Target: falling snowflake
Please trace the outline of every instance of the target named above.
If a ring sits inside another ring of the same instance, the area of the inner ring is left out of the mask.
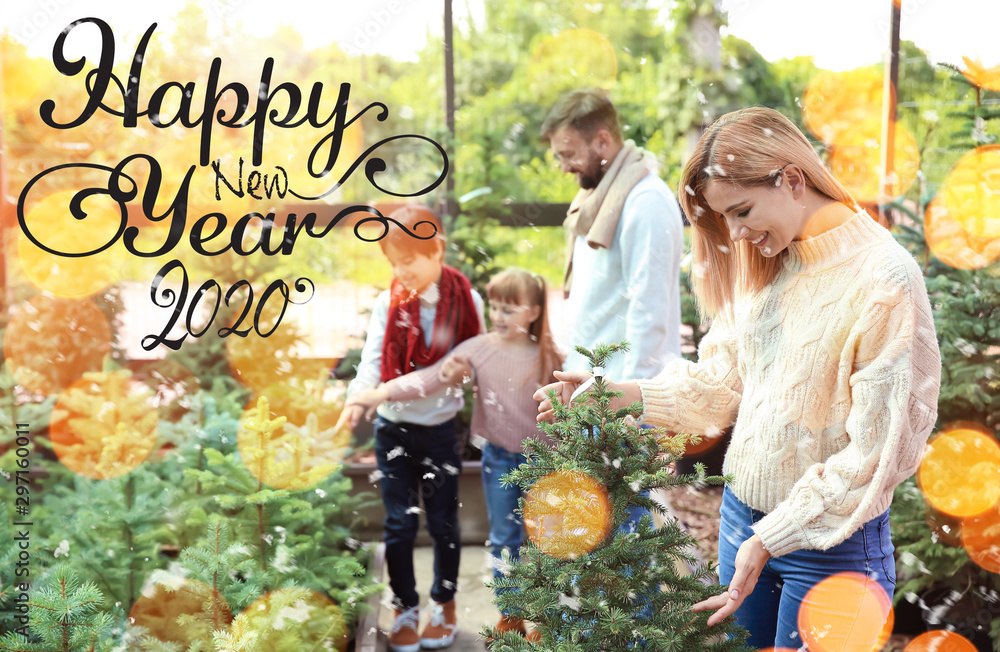
[[[580,603],[579,599],[561,594],[559,597],[559,604],[567,606],[575,611],[579,611],[580,607]]]
[[[63,539],[57,548],[53,553],[55,558],[59,558],[61,556],[68,556],[69,552],[69,543],[67,539]]]
[[[304,599],[299,599],[293,605],[282,608],[275,616],[273,625],[274,629],[279,630],[284,629],[286,619],[301,623],[306,623],[309,619],[310,613],[314,608],[307,603]]]
[[[286,546],[280,546],[272,562],[272,565],[275,570],[282,573],[287,573],[296,567],[295,562]]]

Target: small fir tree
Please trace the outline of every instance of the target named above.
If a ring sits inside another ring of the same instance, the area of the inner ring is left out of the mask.
[[[247,539],[258,550],[259,572],[265,590],[273,587],[276,580],[269,572],[269,554],[273,554],[274,538],[268,517],[279,510],[308,509],[308,503],[292,497],[289,491],[282,489],[272,489],[264,483],[274,465],[272,456],[267,455],[271,440],[280,436],[280,430],[286,419],[282,417],[272,419],[266,398],[260,397],[256,406],[242,428],[252,440],[240,455],[233,453],[226,455],[215,449],[205,449],[206,470],[187,469],[186,473],[196,479],[203,490],[211,493],[222,512],[235,527],[238,538]]]
[[[30,636],[25,636],[17,630],[5,633],[0,639],[0,651],[9,652],[105,652],[111,649],[113,618],[101,609],[106,600],[94,583],[80,583],[76,573],[67,565],[61,565],[53,569],[46,586],[32,591],[29,604]]]
[[[674,519],[657,528],[649,515],[643,515],[635,528],[623,529],[630,509],[641,507],[664,516],[666,510],[648,495],[650,489],[722,482],[723,478],[706,476],[700,467],[697,476],[674,476],[669,467],[683,451],[687,437],[638,427],[634,420],[643,411],[639,403],[613,411],[611,401],[622,394],[610,391],[604,377],[596,376],[588,393],[567,407],[553,396],[555,422],[540,426],[556,443],[553,449],[533,438],[524,443],[528,462],[505,476],[504,481],[529,492],[520,505],[531,538],[522,548],[517,562],[505,555],[506,577],[487,583],[502,590],[495,601],[502,612],[534,622],[542,640],[533,643],[513,632],[499,634],[488,626],[483,633],[494,640],[491,649],[503,651],[542,649],[563,652],[638,649],[684,652],[746,650],[743,632],[730,620],[708,629],[706,622],[709,612],[694,614],[688,610],[694,603],[722,592],[711,565],[702,565],[686,576],[677,572],[677,563],[698,564],[691,553],[695,542]],[[613,355],[628,348],[626,343],[597,347],[593,352],[577,347],[598,368]]]
[[[239,574],[243,583],[236,596],[227,589],[221,592],[234,609],[244,608],[249,600],[269,590],[293,585],[326,592],[349,617],[362,607],[367,596],[378,591],[380,586],[365,581],[367,552],[349,535],[365,496],[348,497],[350,482],[327,460],[313,460],[312,451],[328,451],[339,446],[330,436],[321,436],[319,442],[312,441],[308,434],[323,434],[315,423],[289,429],[285,416],[273,417],[267,398],[261,396],[240,426],[240,451],[227,454],[211,448],[204,448],[206,469],[186,469],[186,474],[198,481],[201,490],[215,502],[234,540],[249,543],[254,563],[241,565]],[[214,541],[201,541],[199,549],[214,549]],[[181,554],[184,567],[190,567],[191,558],[185,561],[186,549]]]

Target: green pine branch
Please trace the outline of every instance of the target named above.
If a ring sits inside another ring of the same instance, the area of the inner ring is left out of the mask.
[[[53,569],[47,584],[32,591],[28,604],[30,626],[23,630],[17,630],[5,633],[0,639],[0,650],[7,652],[95,652],[108,649],[107,643],[111,638],[112,618],[101,609],[106,599],[96,585],[90,582],[81,583],[76,572],[64,563]]]
[[[696,566],[694,539],[673,519],[656,528],[650,514],[666,517],[664,508],[647,494],[650,489],[724,481],[719,477],[705,477],[703,468],[695,475],[676,477],[671,469],[687,438],[640,427],[633,421],[642,411],[641,404],[611,408],[621,394],[610,390],[606,379],[598,377],[586,394],[567,406],[552,395],[555,422],[540,426],[556,444],[551,449],[536,440],[528,440],[523,448],[528,462],[504,476],[503,483],[529,490],[544,477],[559,470],[581,473],[597,481],[608,493],[611,532],[591,550],[580,550],[558,557],[542,552],[537,541],[529,541],[520,549],[520,560],[504,555],[505,577],[486,583],[500,592],[495,601],[502,612],[534,622],[543,639],[536,645],[515,634],[500,635],[487,626],[482,634],[495,639],[492,650],[620,650],[629,648],[655,650],[744,650],[744,635],[731,620],[709,629],[706,625],[707,614],[691,614],[690,605],[722,591],[711,565],[698,566],[692,574],[678,573],[679,565]],[[627,349],[627,344],[598,346],[593,351],[577,348],[595,366],[604,367],[611,356]],[[631,533],[620,530],[634,506],[648,510]],[[524,513],[526,503],[522,500],[520,513]]]

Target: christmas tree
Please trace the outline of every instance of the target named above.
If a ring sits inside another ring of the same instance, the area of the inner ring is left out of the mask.
[[[25,603],[29,615],[21,625],[0,636],[0,650],[7,652],[111,652],[113,617],[101,610],[105,598],[94,583],[81,583],[76,573],[66,564],[53,568],[47,585],[32,591],[30,601]],[[30,630],[41,642],[31,642],[27,635]]]
[[[723,477],[705,477],[702,467],[692,476],[675,476],[669,467],[681,454],[689,437],[641,427],[635,421],[643,409],[639,403],[613,411],[610,403],[622,394],[610,391],[600,369],[613,354],[627,350],[626,343],[576,350],[589,358],[597,373],[586,394],[563,406],[552,394],[556,420],[540,427],[556,442],[552,449],[534,438],[525,442],[527,462],[505,476],[505,482],[522,487],[526,494],[520,505],[530,540],[522,547],[518,561],[504,555],[506,577],[488,583],[501,591],[495,600],[502,613],[534,622],[542,640],[533,643],[513,632],[499,633],[487,626],[482,634],[493,639],[492,651],[545,650],[564,652],[637,649],[681,652],[746,650],[743,633],[730,619],[709,629],[706,622],[710,612],[691,613],[692,604],[722,592],[711,565],[702,565],[686,576],[677,570],[678,561],[694,566],[693,538],[673,519],[656,528],[649,513],[629,528],[629,512],[638,507],[665,516],[665,509],[648,495],[651,489],[723,482]]]

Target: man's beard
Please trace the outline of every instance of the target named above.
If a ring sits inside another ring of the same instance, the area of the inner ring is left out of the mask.
[[[600,157],[594,156],[588,163],[586,171],[582,172],[578,180],[579,188],[587,190],[596,188],[599,183],[605,174]]]

